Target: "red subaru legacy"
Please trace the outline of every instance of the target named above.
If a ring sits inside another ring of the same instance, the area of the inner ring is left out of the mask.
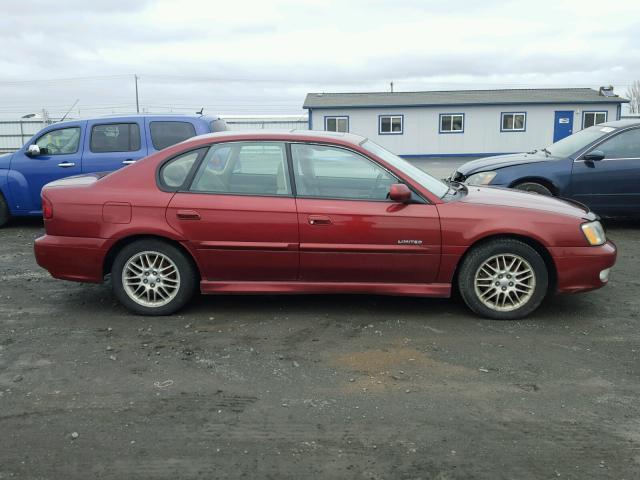
[[[596,216],[580,204],[519,191],[442,183],[366,138],[350,134],[314,132],[228,132],[195,137],[105,176],[97,174],[69,178],[46,185],[42,194],[46,234],[35,242],[36,261],[58,279],[100,283],[110,275],[115,296],[130,310],[143,315],[169,315],[184,306],[195,293],[360,293],[448,297],[456,287],[467,305],[479,315],[499,319],[517,319],[533,312],[549,292],[572,293],[604,287],[616,258],[616,248],[607,238]]]

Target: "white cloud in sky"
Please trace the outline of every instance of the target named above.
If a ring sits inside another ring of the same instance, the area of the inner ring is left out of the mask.
[[[501,1],[360,0],[188,1],[12,1],[3,1],[0,19],[0,116],[15,117],[44,107],[55,113],[64,112],[78,97],[81,115],[127,111],[134,108],[133,73],[140,74],[140,99],[143,107],[152,111],[191,111],[204,105],[208,111],[231,114],[300,113],[304,95],[310,91],[381,91],[393,80],[397,90],[411,90],[545,86],[593,86],[613,83],[621,95],[630,82],[640,77],[640,1],[625,0],[607,3],[581,0]]]

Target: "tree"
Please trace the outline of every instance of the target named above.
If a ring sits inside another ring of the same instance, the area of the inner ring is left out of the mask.
[[[629,113],[634,114],[640,114],[640,80],[636,80],[631,84],[626,93],[626,97],[630,100],[629,107]]]

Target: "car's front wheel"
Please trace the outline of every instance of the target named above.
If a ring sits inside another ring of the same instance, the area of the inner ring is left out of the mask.
[[[553,192],[546,186],[540,183],[534,182],[524,182],[516,185],[514,188],[520,190],[547,196],[553,196]]]
[[[197,283],[197,277],[195,268],[191,260],[181,250],[170,244],[160,240],[152,239],[146,239],[134,242],[126,246],[119,252],[114,260],[111,272],[113,291],[118,300],[130,310],[141,315],[170,315],[184,306],[192,297],[195,291]]]
[[[481,316],[501,320],[509,320],[523,318],[536,310],[544,298],[548,288],[548,271],[544,260],[534,248],[524,242],[514,239],[496,239],[474,248],[465,258],[459,271],[458,284],[461,296],[470,309]]]

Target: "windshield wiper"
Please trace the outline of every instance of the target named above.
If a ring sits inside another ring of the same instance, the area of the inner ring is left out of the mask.
[[[539,149],[535,149],[533,150],[526,153],[528,154],[535,154],[538,150]]]
[[[545,147],[541,149],[547,156],[551,156],[552,155],[550,151]]]

